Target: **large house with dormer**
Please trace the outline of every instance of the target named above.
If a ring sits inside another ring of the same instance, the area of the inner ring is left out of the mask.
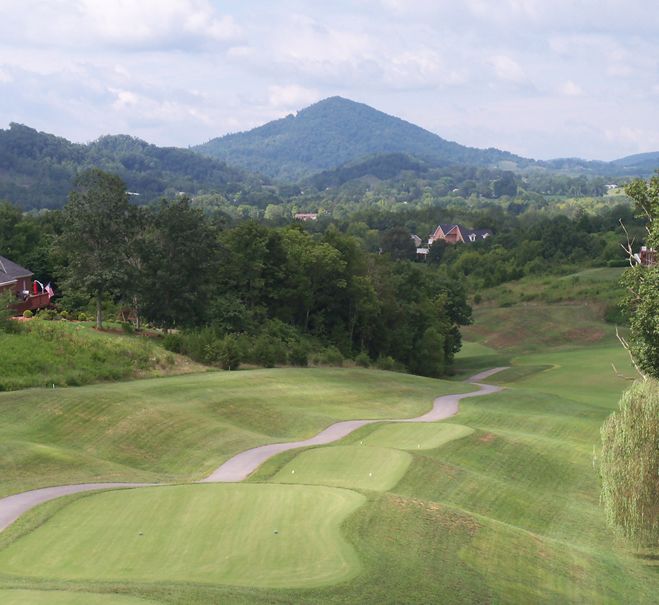
[[[489,229],[470,229],[458,224],[439,224],[433,233],[429,236],[428,244],[432,245],[435,241],[442,240],[449,244],[462,243],[474,243],[478,241],[482,241],[492,236],[493,232]]]

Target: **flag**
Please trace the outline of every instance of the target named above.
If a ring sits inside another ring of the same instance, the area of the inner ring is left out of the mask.
[[[54,291],[52,287],[50,282],[46,285],[45,290],[47,292],[49,299],[50,300],[54,295]]]

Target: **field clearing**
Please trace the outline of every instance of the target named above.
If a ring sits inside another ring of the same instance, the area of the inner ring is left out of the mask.
[[[0,394],[0,496],[37,487],[88,481],[133,481],[148,482],[181,481],[203,478],[234,453],[262,444],[309,437],[336,421],[345,419],[413,417],[429,410],[436,396],[463,391],[463,386],[450,382],[374,370],[309,368],[206,373],[64,389],[32,389]]]
[[[198,485],[134,489],[129,493],[105,492],[75,500],[31,533],[15,541],[0,553],[0,567],[6,575],[43,576],[68,580],[218,583],[257,586],[315,586],[347,579],[359,573],[360,563],[352,547],[346,541],[338,529],[342,521],[365,502],[365,498],[355,492],[324,487],[261,485]]]

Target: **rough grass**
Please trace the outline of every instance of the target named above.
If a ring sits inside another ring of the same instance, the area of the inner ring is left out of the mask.
[[[0,391],[9,391],[33,387],[49,387],[76,386],[95,382],[120,380],[145,375],[163,375],[194,370],[198,371],[202,368],[168,352],[150,339],[144,337],[99,333],[84,324],[33,320],[25,323],[18,334],[0,333]]]
[[[36,487],[88,481],[179,481],[203,478],[232,454],[263,443],[309,437],[339,419],[413,417],[429,410],[437,395],[462,391],[462,385],[388,372],[357,369],[275,369],[238,372],[219,372],[89,386],[72,389],[33,389],[0,394],[0,496]]]
[[[481,306],[474,311],[474,323],[461,329],[465,339],[487,348],[480,350],[480,356],[484,356],[487,350],[494,350],[500,355],[522,352],[527,353],[536,351],[543,352],[548,349],[561,347],[570,348],[613,343],[615,339],[615,327],[602,322],[597,307],[587,303],[568,303],[558,304],[536,303],[527,303],[508,308]],[[467,350],[461,357],[479,356],[479,350]]]
[[[622,294],[622,288],[620,284],[623,268],[592,268],[565,275],[558,275],[530,276],[478,292],[482,301],[489,304],[509,306],[516,304],[527,302],[547,303],[551,304],[576,301],[594,303],[598,308],[600,319],[603,305],[617,303]]]

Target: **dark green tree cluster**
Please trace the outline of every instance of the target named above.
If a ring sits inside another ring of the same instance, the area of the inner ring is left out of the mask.
[[[110,297],[121,303],[131,306],[136,315],[166,328],[196,324],[203,315],[210,268],[214,259],[214,240],[212,227],[201,211],[192,208],[188,198],[180,197],[173,201],[163,201],[159,206],[146,208],[131,205],[124,184],[119,177],[94,169],[80,175],[62,214],[62,230],[56,241],[56,253],[61,264],[62,286],[66,293],[95,299],[97,328],[102,328],[104,298]]]
[[[62,227],[56,246],[65,297],[78,294],[80,300],[95,299],[98,328],[102,325],[102,310],[106,298],[131,308],[134,315],[155,326],[203,331],[189,342],[199,342],[200,357],[232,366],[236,342],[249,343],[252,358],[278,361],[281,356],[267,352],[266,341],[299,344],[312,341],[350,358],[364,353],[371,359],[386,358],[414,372],[434,376],[446,373],[460,345],[459,326],[470,322],[470,312],[460,280],[450,279],[436,267],[416,264],[395,254],[366,252],[360,240],[333,227],[315,235],[296,224],[273,228],[250,220],[220,229],[213,219],[194,208],[186,197],[145,208],[131,205],[120,178],[95,169],[80,176],[63,212]],[[410,244],[409,232],[402,234],[405,243]]]

